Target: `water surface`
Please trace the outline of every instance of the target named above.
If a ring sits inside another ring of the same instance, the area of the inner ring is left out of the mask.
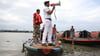
[[[21,53],[22,47],[23,42],[24,42],[30,38],[32,38],[32,33],[10,33],[8,32],[4,33],[6,32],[1,32],[0,35],[0,56],[25,56],[25,54],[23,53]],[[78,45],[74,45],[74,49],[72,45],[73,44],[63,43],[64,49],[63,47],[64,51],[63,56],[100,56],[100,45],[94,46],[90,46]]]

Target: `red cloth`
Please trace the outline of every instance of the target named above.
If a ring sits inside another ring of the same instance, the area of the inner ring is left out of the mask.
[[[34,18],[33,23],[35,25],[40,25],[42,23],[42,19],[40,15],[38,13],[34,13],[33,16],[33,20]],[[35,21],[34,22],[34,20],[35,20]]]
[[[49,54],[51,50],[52,49],[44,49],[46,48],[42,49],[42,50],[44,53],[45,54]]]
[[[55,45],[58,47],[61,45],[59,44]]]

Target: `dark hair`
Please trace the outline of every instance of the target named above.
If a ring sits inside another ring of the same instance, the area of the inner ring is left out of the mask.
[[[56,24],[53,25],[56,26]]]
[[[39,9],[36,10],[37,12],[41,10]]]
[[[44,4],[45,6],[48,2],[49,4],[49,1],[45,1]]]

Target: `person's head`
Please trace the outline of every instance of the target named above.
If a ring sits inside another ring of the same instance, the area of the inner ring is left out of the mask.
[[[45,1],[44,4],[45,6],[49,7],[49,1]]]
[[[72,27],[73,29],[73,26]]]
[[[54,29],[56,26],[56,24],[54,24]]]
[[[40,13],[40,9],[38,9],[35,11],[39,14]]]

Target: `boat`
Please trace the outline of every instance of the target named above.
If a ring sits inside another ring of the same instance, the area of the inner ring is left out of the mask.
[[[63,46],[60,44],[55,45],[57,46],[42,46],[40,43],[36,42],[38,43],[34,43],[30,44],[30,40],[26,41],[23,45],[23,50],[25,51],[25,55],[28,56],[62,56],[63,50]]]
[[[58,33],[57,36],[57,38],[64,42],[68,43],[72,43],[73,41],[74,44],[85,45],[100,45],[100,32],[99,31],[89,32],[85,30],[77,32],[76,31],[73,38],[70,38],[70,31],[68,30],[66,31],[62,32],[64,31]]]

